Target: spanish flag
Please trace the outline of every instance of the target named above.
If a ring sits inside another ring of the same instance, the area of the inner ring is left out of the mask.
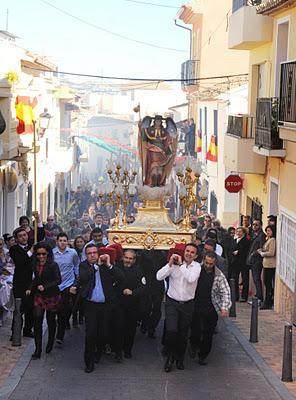
[[[198,130],[197,144],[196,147],[196,153],[200,153],[202,150],[202,134],[201,130]]]
[[[206,159],[213,162],[217,162],[218,157],[218,153],[216,137],[217,136],[213,135],[212,134],[211,139],[208,152],[207,151]]]
[[[27,133],[33,133],[34,129],[34,125],[35,117],[33,109],[37,104],[37,100],[35,97],[32,101],[29,96],[17,96],[15,105],[16,109],[16,117],[19,121],[17,128],[17,132],[18,134]]]

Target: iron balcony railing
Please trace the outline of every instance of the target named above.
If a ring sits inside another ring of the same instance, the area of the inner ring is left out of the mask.
[[[278,98],[274,97],[275,98],[258,98],[257,101],[256,115],[255,132],[255,145],[269,150],[282,149],[283,147],[283,141],[279,137],[278,125],[279,107],[279,103]]]
[[[197,60],[189,60],[183,63],[182,62],[181,71],[181,84],[182,88],[185,88],[186,86],[198,84],[196,79],[198,76],[198,65],[199,61]]]
[[[254,118],[247,115],[229,115],[228,118],[228,122],[227,133],[228,135],[232,135],[241,138],[254,138]]]
[[[286,62],[281,65],[281,74],[280,95],[279,116],[280,126],[285,122],[292,123],[296,123],[296,61],[291,62]]]
[[[256,6],[260,5],[263,1],[264,0],[233,0],[232,7],[232,13],[233,13],[239,9],[245,6]]]

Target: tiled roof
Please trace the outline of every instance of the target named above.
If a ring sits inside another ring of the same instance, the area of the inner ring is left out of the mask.
[[[257,13],[262,14],[268,14],[276,10],[277,9],[295,5],[296,7],[296,0],[265,0],[267,1],[263,1],[260,5],[256,7],[257,11]]]

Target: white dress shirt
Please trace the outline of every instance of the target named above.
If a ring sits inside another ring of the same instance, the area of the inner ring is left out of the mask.
[[[156,277],[159,281],[169,277],[169,288],[167,294],[169,297],[177,301],[188,301],[194,299],[198,280],[200,275],[201,269],[201,265],[197,262],[193,261],[192,263],[188,265],[184,263],[180,266],[176,265],[172,265],[171,267],[167,264],[157,272]]]

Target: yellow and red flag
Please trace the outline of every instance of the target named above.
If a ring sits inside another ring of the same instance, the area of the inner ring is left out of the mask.
[[[202,152],[202,135],[201,130],[198,130],[197,144],[196,147],[196,153],[198,153]]]
[[[216,137],[215,135],[211,135],[211,139],[208,152],[207,151],[206,159],[213,162],[217,162],[218,157],[218,153]]]
[[[17,132],[18,134],[27,133],[33,133],[34,129],[34,120],[35,122],[34,108],[37,104],[37,100],[35,97],[32,101],[29,96],[17,96],[15,105],[16,109],[16,118],[17,118],[19,122],[17,128]]]

